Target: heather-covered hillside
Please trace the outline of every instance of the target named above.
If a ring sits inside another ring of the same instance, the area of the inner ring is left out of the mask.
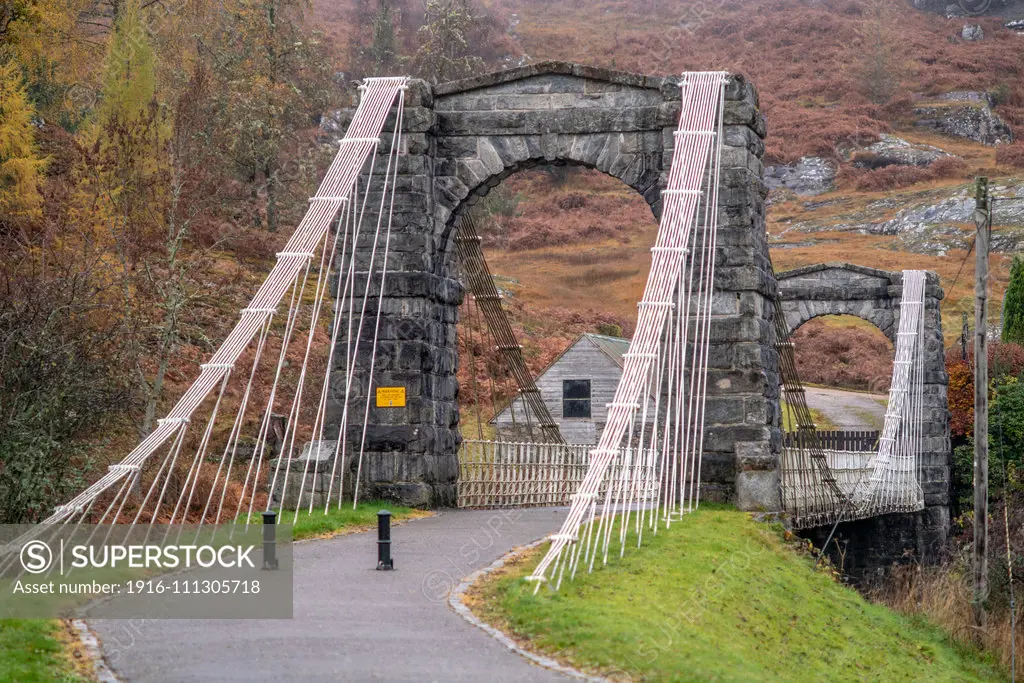
[[[473,41],[483,69],[557,58],[645,73],[671,73],[691,69],[725,69],[746,74],[758,85],[768,125],[767,162],[773,182],[768,222],[777,271],[835,259],[896,270],[913,266],[938,271],[947,290],[945,307],[948,338],[959,333],[959,312],[969,309],[973,259],[964,260],[974,232],[967,200],[971,178],[981,173],[998,179],[998,192],[1024,197],[1024,144],[996,144],[1024,134],[1024,36],[1004,24],[1015,15],[1012,3],[998,3],[998,16],[946,16],[914,7],[916,3],[879,0],[682,0],[482,0],[474,5],[480,18]],[[578,333],[615,321],[628,333],[648,266],[655,221],[642,199],[616,181],[582,169],[539,169],[514,175],[487,197],[482,225],[492,269],[499,276],[533,369],[541,368]],[[337,36],[334,54],[351,76],[374,72],[372,32],[358,30],[375,22],[374,2],[328,3],[316,0],[312,16],[319,27]],[[390,1],[397,52],[386,71],[415,71],[422,9],[417,2]],[[1007,275],[1007,257],[1024,239],[1024,202],[1004,204],[993,261],[995,296],[998,301]],[[828,350],[847,343],[865,351],[876,343],[835,325],[817,325],[801,332],[807,369],[830,358]],[[889,368],[855,364],[822,368],[814,378],[852,387],[884,386]],[[997,128],[992,139],[957,137],[946,134],[979,112]],[[944,128],[929,127],[937,112],[955,121]],[[976,93],[960,102],[961,92]]]
[[[1024,37],[1003,26],[1005,17],[950,18],[916,9],[908,2],[888,0],[558,0],[483,0],[480,9],[486,12],[486,33],[473,43],[486,65],[495,68],[527,61],[558,59],[645,73],[676,73],[684,70],[723,69],[748,75],[758,84],[771,133],[768,145],[768,161],[793,161],[806,154],[837,156],[843,147],[869,140],[908,117],[914,98],[958,90],[985,90],[999,93],[997,111],[1021,133],[1024,122]],[[313,22],[333,38],[339,67],[349,73],[367,73],[375,68],[363,57],[372,39],[372,3],[368,0],[314,1]],[[389,71],[410,70],[423,8],[410,0],[392,0],[399,57]],[[969,42],[961,37],[965,23],[982,25],[985,39]]]

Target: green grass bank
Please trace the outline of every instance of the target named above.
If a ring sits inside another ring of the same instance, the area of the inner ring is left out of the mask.
[[[754,522],[748,514],[727,508],[706,506],[653,536],[646,532],[642,548],[629,548],[621,559],[616,546],[607,566],[563,582],[559,593],[544,587],[533,596],[533,585],[521,580],[538,562],[544,546],[519,558],[470,592],[468,599],[477,615],[527,641],[529,647],[564,660],[580,668],[622,680],[679,681],[1004,681],[1005,673],[991,658],[959,645],[937,627],[868,602],[857,592],[836,582],[829,570],[816,570],[811,556],[786,540],[780,526]]]

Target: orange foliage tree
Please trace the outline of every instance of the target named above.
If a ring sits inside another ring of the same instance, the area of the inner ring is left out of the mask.
[[[950,422],[951,436],[955,439],[962,439],[972,436],[974,420],[974,375],[973,350],[969,349],[966,361],[961,356],[959,350],[951,349],[946,354],[946,369],[949,376],[948,393],[948,404],[950,412]],[[1013,343],[996,342],[990,345],[989,367],[991,383],[1000,384],[1010,377],[1017,377],[1024,373],[1024,346]]]

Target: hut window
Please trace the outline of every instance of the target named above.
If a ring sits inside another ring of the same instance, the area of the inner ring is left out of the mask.
[[[576,380],[563,380],[563,418],[591,418],[591,380],[578,379]]]

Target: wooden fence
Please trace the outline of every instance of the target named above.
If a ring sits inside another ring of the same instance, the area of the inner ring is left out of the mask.
[[[817,434],[822,450],[845,451],[876,451],[880,435],[880,431],[860,431],[818,430]],[[785,432],[784,437],[784,448],[798,448],[800,444],[797,432]]]
[[[591,444],[557,444],[468,440],[463,442],[459,457],[458,507],[470,508],[492,508],[561,505],[567,505],[582,482],[589,466]],[[599,492],[599,500],[604,500],[610,482],[620,482],[624,480],[645,482],[639,502],[646,502],[654,499],[658,484],[654,472],[657,451],[647,450],[639,463],[636,450],[628,455],[623,450],[614,461]],[[612,492],[616,499],[617,486]]]

